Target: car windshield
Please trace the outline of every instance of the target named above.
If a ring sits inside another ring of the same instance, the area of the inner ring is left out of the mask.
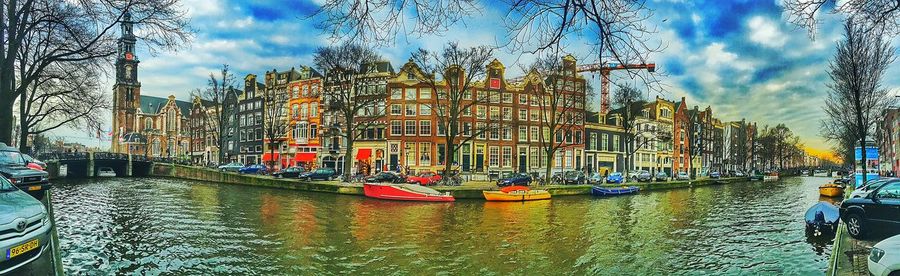
[[[16,190],[15,186],[8,181],[8,180],[3,177],[0,177],[0,192],[5,192],[14,191]]]
[[[25,165],[25,161],[21,153],[14,151],[4,150],[0,152],[0,165]]]
[[[611,173],[610,176],[621,176],[621,173],[617,172],[613,172],[615,173]]]
[[[502,176],[503,179],[505,179],[518,177],[522,176],[520,174],[516,173],[507,173]]]
[[[570,171],[565,173],[566,176],[577,176],[581,173],[580,172],[574,171]]]

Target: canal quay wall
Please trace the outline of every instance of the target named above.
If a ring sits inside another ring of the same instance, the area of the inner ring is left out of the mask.
[[[151,171],[151,176],[165,177],[221,183],[286,189],[352,195],[364,195],[362,184],[353,184],[334,181],[302,181],[298,179],[287,179],[264,176],[223,172],[208,168],[169,164],[154,164]],[[650,182],[630,183],[626,185],[639,187],[643,190],[660,190],[724,184],[746,181],[746,178],[724,178],[720,179],[704,179],[689,181]],[[437,191],[448,192],[458,199],[483,199],[482,190],[497,189],[493,182],[482,182],[481,185],[445,186],[434,187]],[[541,189],[548,190],[553,196],[586,195],[590,194],[591,185],[551,185],[547,186],[540,186]],[[600,187],[620,187],[623,185],[605,184]]]

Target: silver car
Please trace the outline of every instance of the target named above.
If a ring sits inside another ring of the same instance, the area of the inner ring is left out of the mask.
[[[4,177],[0,177],[0,276],[40,258],[49,247],[51,224],[47,211],[42,203],[14,186]]]

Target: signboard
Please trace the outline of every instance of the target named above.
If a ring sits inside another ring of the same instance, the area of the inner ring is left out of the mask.
[[[856,187],[860,187],[864,184],[863,175],[865,172],[866,177],[866,181],[874,180],[879,178],[878,170],[879,168],[879,159],[878,148],[873,146],[867,146],[865,149],[865,157],[863,157],[863,151],[861,147],[855,147],[854,152],[855,166],[855,170],[854,174]],[[863,173],[862,165],[864,161],[866,165],[866,171]]]
[[[489,88],[494,89],[500,89],[500,83],[501,83],[499,78],[491,78],[490,81]]]

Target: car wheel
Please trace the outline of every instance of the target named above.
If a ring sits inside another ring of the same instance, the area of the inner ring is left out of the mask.
[[[306,177],[304,180],[308,182],[310,182],[312,180],[311,177]]]
[[[848,234],[854,238],[859,239],[865,236],[864,226],[864,222],[861,216],[857,214],[849,214],[847,218],[846,222]]]

